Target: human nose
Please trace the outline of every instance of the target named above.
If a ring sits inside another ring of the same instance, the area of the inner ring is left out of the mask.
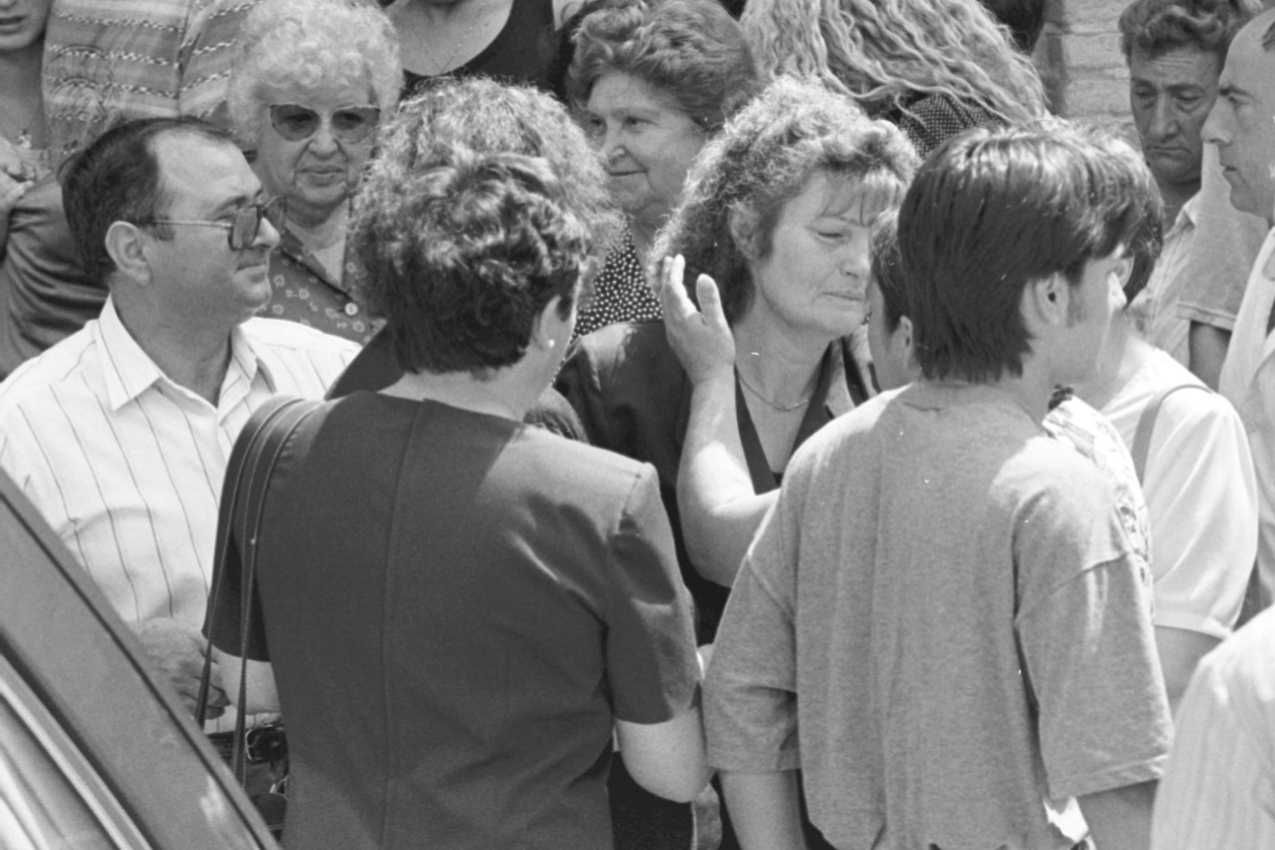
[[[624,143],[624,134],[618,126],[609,124],[604,128],[599,152],[604,163],[610,163],[622,157],[627,153]]]
[[[268,250],[272,250],[280,241],[280,233],[270,221],[269,219],[263,216],[260,220],[255,238],[252,243],[255,246],[260,245],[264,247]]]
[[[1229,106],[1223,98],[1219,97],[1210,111],[1202,128],[1202,135],[1205,141],[1217,145],[1226,145],[1229,141],[1229,133],[1225,113]]]
[[[1180,123],[1169,97],[1163,95],[1157,97],[1152,108],[1151,120],[1148,129],[1149,136],[1153,139],[1160,140],[1170,138],[1180,130]]]
[[[330,115],[322,118],[318,127],[309,142],[309,146],[313,152],[322,154],[334,152],[340,147],[332,128],[332,119]]]
[[[856,228],[844,246],[841,259],[841,268],[843,273],[866,281],[870,273],[871,255],[871,236],[868,228]]]

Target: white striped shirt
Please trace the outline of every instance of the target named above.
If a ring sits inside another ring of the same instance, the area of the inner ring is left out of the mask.
[[[252,318],[233,331],[229,363],[216,406],[167,378],[128,333],[108,298],[99,319],[19,368],[0,387],[0,465],[29,497],[127,623],[170,617],[198,628],[203,623],[213,559],[219,499],[225,467],[236,436],[254,409],[275,393],[319,398],[359,349],[354,343],[290,322]]]
[[[1167,770],[1158,788],[1153,824],[1152,850],[1268,850],[1275,847],[1275,609],[1268,609],[1210,653],[1200,663],[1178,709],[1176,738]]]

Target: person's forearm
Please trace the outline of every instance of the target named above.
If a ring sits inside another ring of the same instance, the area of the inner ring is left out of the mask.
[[[798,792],[798,775],[796,771],[757,773],[721,771],[720,779],[732,824],[743,850],[805,850]]]
[[[1212,389],[1217,390],[1222,367],[1228,349],[1231,333],[1227,330],[1203,323],[1191,321],[1189,332],[1189,369],[1202,381]]]
[[[1171,711],[1176,715],[1178,704],[1200,659],[1220,642],[1217,638],[1198,632],[1169,627],[1155,626],[1155,635],[1158,653],[1165,682],[1166,691]]]
[[[1147,850],[1150,845],[1150,823],[1156,783],[1151,781],[1080,797],[1078,801],[1083,814],[1090,828],[1090,835],[1098,850]]]
[[[758,496],[754,491],[739,435],[733,374],[727,373],[694,386],[678,476],[678,501],[685,542],[692,561],[705,577],[725,586],[730,586],[753,535],[774,495]]]

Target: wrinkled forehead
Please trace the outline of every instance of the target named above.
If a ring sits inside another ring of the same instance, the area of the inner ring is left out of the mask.
[[[261,193],[261,185],[239,148],[229,141],[217,140],[189,133],[175,132],[161,135],[153,142],[159,177],[159,187],[163,202],[170,214],[183,213],[195,214],[215,209],[229,203],[249,201]]]

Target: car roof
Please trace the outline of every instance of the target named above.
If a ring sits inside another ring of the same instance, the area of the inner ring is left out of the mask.
[[[4,659],[42,703],[128,811],[143,834],[158,848],[275,848],[268,830],[193,721],[145,665],[140,645],[71,555],[8,476],[0,471],[0,631],[0,645]]]

